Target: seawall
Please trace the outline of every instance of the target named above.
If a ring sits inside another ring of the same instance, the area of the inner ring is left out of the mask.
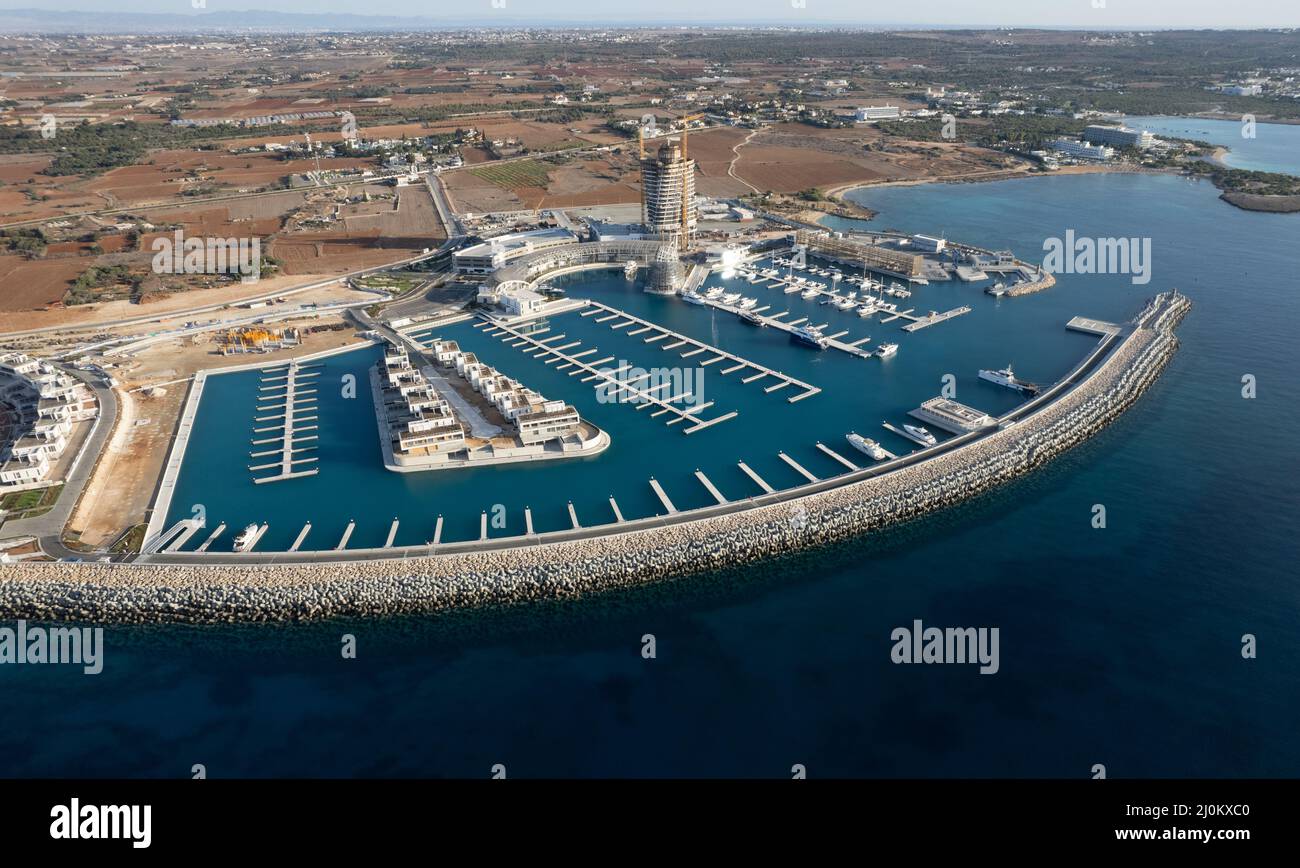
[[[25,563],[0,569],[0,615],[8,619],[97,621],[113,623],[273,621],[353,616],[374,617],[574,597],[737,565],[857,536],[961,502],[1031,471],[1090,437],[1125,411],[1155,381],[1178,347],[1174,330],[1191,305],[1184,296],[1168,293],[1153,298],[1124,336],[1083,380],[1041,409],[960,448],[892,472],[773,505],[634,532],[532,546],[396,560],[266,565],[186,564]]]

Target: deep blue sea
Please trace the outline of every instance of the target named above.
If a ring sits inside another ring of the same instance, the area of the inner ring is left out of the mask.
[[[434,499],[421,533],[447,501],[475,517],[487,501],[557,510],[570,498],[588,515],[612,492],[653,511],[642,485],[653,474],[690,505],[694,449],[724,492],[744,483],[722,469],[748,453],[769,462],[776,448],[799,449],[800,461],[852,425],[869,430],[936,392],[942,371],[958,375],[958,398],[991,409],[1007,396],[974,380],[974,368],[1014,360],[1023,374],[1051,380],[1081,356],[1091,342],[1060,327],[1072,315],[1126,318],[1152,293],[1176,286],[1197,303],[1180,330],[1182,348],[1158,384],[1115,425],[1048,468],[979,501],[882,534],[764,565],[575,603],[397,621],[295,626],[109,628],[104,673],[88,677],[70,668],[0,666],[0,775],[185,776],[200,763],[210,776],[487,776],[499,762],[510,776],[786,776],[799,763],[813,776],[1087,776],[1098,762],[1113,776],[1300,776],[1300,642],[1297,638],[1300,478],[1295,439],[1300,413],[1294,351],[1300,319],[1300,281],[1295,268],[1300,215],[1251,214],[1226,205],[1210,184],[1162,175],[1088,175],[861,191],[855,196],[880,213],[871,226],[935,233],[1041,260],[1045,236],[1151,237],[1154,279],[1137,287],[1125,276],[1070,275],[1045,294],[994,302],[970,286],[925,286],[913,299],[923,310],[967,297],[975,312],[905,338],[894,366],[807,353],[789,371],[829,390],[794,406],[751,386],[717,385],[717,410],[740,409],[738,418],[687,438],[626,407],[587,404],[640,461],[611,450],[608,475],[570,482],[559,473],[517,496],[486,472],[481,495],[474,484],[403,482],[375,493],[370,477],[351,476],[346,449],[336,465],[353,503],[384,502],[371,536],[385,532],[394,512]],[[982,677],[973,666],[893,665],[890,632],[917,619],[927,626],[1000,628],[1000,672]],[[744,355],[762,359],[769,336],[680,304],[659,312]],[[550,392],[564,385],[521,354],[483,336],[499,367]],[[368,408],[341,408],[330,423],[342,445],[374,422]],[[670,304],[641,295],[617,274],[603,288],[616,306]],[[634,352],[637,339],[598,336],[594,322],[564,323],[615,349]],[[335,518],[346,512],[321,488],[308,506]],[[246,485],[243,476],[215,477],[201,495]],[[1256,636],[1258,658],[1242,659],[1242,635]],[[339,654],[344,633],[357,637],[357,659]],[[792,297],[756,287],[751,293],[783,305]],[[1091,527],[1094,504],[1106,506],[1106,528]],[[657,657],[640,655],[644,635],[655,636]],[[1246,374],[1257,381],[1257,398],[1241,397]],[[843,326],[885,337],[884,326]],[[229,401],[243,400],[235,374]]]

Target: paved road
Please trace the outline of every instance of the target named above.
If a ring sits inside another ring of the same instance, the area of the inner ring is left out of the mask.
[[[86,383],[96,392],[100,411],[83,450],[81,458],[71,476],[66,480],[58,501],[50,511],[38,517],[6,522],[0,529],[0,537],[35,536],[44,552],[59,559],[86,558],[86,554],[68,548],[62,544],[62,533],[93,472],[116,423],[119,410],[118,399],[111,389],[101,381],[97,374],[71,369],[64,370]]]

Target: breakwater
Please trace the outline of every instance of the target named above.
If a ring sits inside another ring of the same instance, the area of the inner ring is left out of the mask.
[[[998,430],[896,471],[783,501],[725,515],[572,541],[397,560],[266,565],[184,564],[25,563],[0,570],[0,615],[6,618],[116,622],[218,622],[314,619],[349,616],[381,616],[566,598],[734,566],[809,547],[832,543],[915,518],[978,495],[1034,469],[1093,435],[1120,415],[1156,380],[1178,346],[1174,330],[1191,305],[1176,292],[1153,298],[1122,335],[1103,339],[1104,350],[1094,365],[1043,403],[1010,414]]]

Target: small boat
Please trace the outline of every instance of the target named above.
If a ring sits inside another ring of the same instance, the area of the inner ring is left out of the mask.
[[[879,443],[871,439],[862,437],[855,432],[849,434],[846,438],[853,447],[866,454],[874,460],[883,460],[890,457],[889,453],[881,447]]]
[[[876,348],[876,355],[880,358],[889,358],[895,355],[899,348],[897,344],[893,343],[883,343]]]
[[[800,294],[802,299],[809,300],[815,297],[820,291],[814,287],[809,287]]]
[[[740,319],[747,324],[762,327],[767,327],[767,322],[762,317],[749,310],[742,310],[739,315]]]
[[[999,298],[1007,294],[1007,289],[1003,283],[999,282],[992,286],[985,288],[984,292],[996,298]]]
[[[724,290],[720,287],[714,287],[705,291],[703,295],[708,299],[717,299],[723,294]]]
[[[722,303],[729,305],[733,305],[740,300],[742,296],[738,291],[734,293],[727,293],[723,294],[721,299]]]
[[[791,339],[800,344],[821,350],[829,348],[830,342],[817,327],[804,325],[796,328],[791,332]]]
[[[741,299],[737,306],[742,310],[749,310],[757,306],[758,302],[756,298],[747,297]]]
[[[235,539],[233,545],[233,552],[244,552],[249,551],[256,540],[260,527],[256,524],[249,524]]]
[[[634,260],[628,260],[624,266],[624,273],[626,278],[630,279],[635,278],[639,268],[638,263]]]
[[[686,303],[694,305],[706,305],[706,299],[694,291],[688,291],[681,295],[682,298]]]
[[[928,447],[936,445],[937,441],[932,433],[922,426],[915,426],[908,424],[904,424],[903,429],[914,438]]]
[[[835,306],[841,310],[848,310],[852,308],[857,304],[856,297],[856,293],[850,293],[849,295],[835,302]]]

